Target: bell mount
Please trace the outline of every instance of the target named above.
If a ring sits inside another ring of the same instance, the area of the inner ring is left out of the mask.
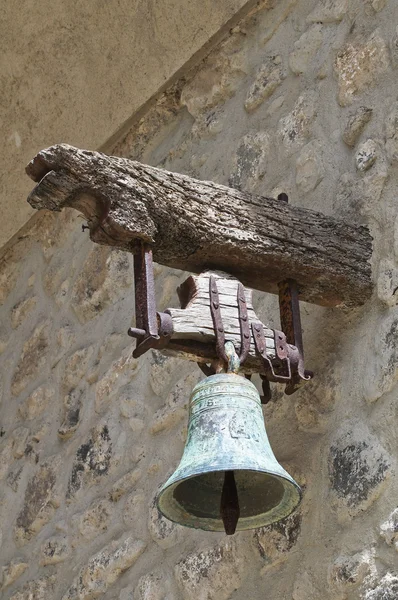
[[[195,361],[207,377],[226,366],[225,344],[234,322],[233,341],[239,354],[241,372],[250,378],[253,373],[259,373],[263,386],[262,402],[266,403],[271,399],[270,382],[285,383],[285,393],[290,395],[313,376],[312,372],[304,370],[304,357],[299,302],[299,291],[297,283],[289,278],[279,284],[279,302],[282,331],[266,327],[256,315],[251,305],[251,291],[235,278],[225,273],[207,271],[196,277],[192,276],[177,289],[182,309],[167,309],[163,312],[156,312],[152,251],[150,245],[142,244],[138,253],[134,255],[135,304],[136,326],[129,328],[128,334],[138,340],[133,355],[136,359],[150,349],[155,349]],[[195,306],[200,289],[200,296],[205,296],[203,318],[196,311],[194,319],[188,309]],[[210,311],[211,331],[208,323],[202,323]],[[182,332],[182,323],[188,331]],[[223,315],[227,318],[224,324]]]

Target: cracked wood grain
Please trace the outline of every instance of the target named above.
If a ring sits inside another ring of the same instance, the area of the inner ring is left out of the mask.
[[[219,269],[231,273],[249,287],[276,294],[278,282],[287,278],[297,279],[300,290],[300,299],[325,306],[358,306],[363,304],[371,294],[371,268],[369,262],[372,250],[372,239],[366,227],[352,224],[270,198],[256,196],[211,182],[196,180],[188,176],[169,172],[134,161],[79,149],[62,144],[41,151],[27,166],[27,173],[37,184],[27,199],[33,208],[58,211],[65,207],[74,207],[87,217],[92,241],[135,253],[141,240],[151,244],[155,261],[166,266],[198,273],[206,269]]]

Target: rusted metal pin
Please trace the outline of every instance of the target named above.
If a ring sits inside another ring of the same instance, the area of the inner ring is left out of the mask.
[[[233,471],[225,471],[223,487],[221,497],[220,513],[224,525],[225,533],[228,535],[234,535],[240,515],[240,510],[237,489]]]
[[[157,336],[158,332],[158,327],[156,311],[155,289],[153,271],[152,249],[143,243],[139,253],[134,255],[134,271],[135,293],[135,308],[137,329],[143,329],[150,336]]]

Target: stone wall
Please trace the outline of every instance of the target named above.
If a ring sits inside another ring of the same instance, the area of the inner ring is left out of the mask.
[[[290,202],[358,223],[368,223],[374,237],[373,267],[375,290],[372,298],[361,310],[327,309],[302,304],[307,367],[316,371],[315,379],[289,398],[275,385],[273,401],[264,408],[267,430],[277,458],[305,489],[301,509],[283,523],[230,537],[177,527],[159,516],[153,502],[158,488],[176,466],[183,449],[189,392],[201,376],[196,366],[152,351],[135,362],[126,329],[134,321],[131,257],[93,245],[81,230],[82,220],[70,210],[58,215],[38,213],[4,256],[0,272],[2,311],[0,338],[1,363],[0,506],[2,593],[5,600],[73,599],[144,600],[285,600],[395,600],[398,596],[397,419],[398,243],[398,209],[395,199],[398,153],[398,7],[393,0],[280,0],[273,9],[260,11],[231,32],[230,38],[187,78],[171,88],[114,149],[115,153],[264,195],[289,194]],[[177,304],[175,289],[185,275],[156,266],[158,309]],[[277,326],[277,298],[256,293],[256,308],[261,319]]]

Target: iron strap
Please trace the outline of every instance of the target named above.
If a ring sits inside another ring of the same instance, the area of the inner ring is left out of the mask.
[[[216,280],[212,274],[209,279],[210,310],[215,334],[217,356],[226,363],[228,363],[228,358],[225,352],[225,334],[221,314],[218,290]]]

